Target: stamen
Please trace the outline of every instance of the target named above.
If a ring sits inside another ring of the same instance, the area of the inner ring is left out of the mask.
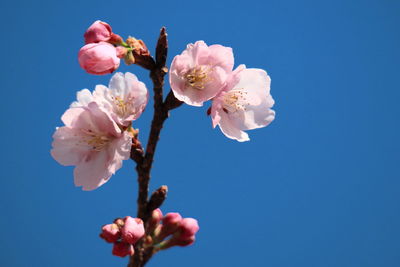
[[[100,151],[111,141],[107,136],[100,134],[96,133],[89,129],[81,129],[81,130],[84,134],[84,136],[82,136],[81,140],[79,140],[77,145],[81,145],[83,143],[90,146],[92,150],[96,151]]]
[[[188,85],[196,89],[200,90],[204,89],[205,85],[213,79],[209,76],[213,69],[208,66],[195,66],[197,67],[193,68],[186,73],[185,78]]]
[[[250,104],[247,99],[247,92],[244,92],[242,88],[232,90],[226,93],[223,97],[223,104],[222,102],[223,107],[223,111],[227,113],[233,113],[239,111],[245,111],[247,106]]]
[[[131,97],[126,100],[125,100],[118,96],[112,97],[112,98],[114,102],[115,106],[116,113],[119,115],[123,117],[127,115],[131,110],[130,111],[133,102],[133,98]]]

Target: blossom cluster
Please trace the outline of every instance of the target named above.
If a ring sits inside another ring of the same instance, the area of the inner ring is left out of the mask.
[[[157,209],[152,212],[152,215],[146,225],[146,231],[141,219],[128,216],[124,218],[116,218],[112,224],[103,225],[100,237],[109,243],[113,243],[112,255],[123,257],[134,254],[134,249],[133,245],[142,238],[146,247],[153,247],[154,251],[163,250],[176,246],[190,246],[195,240],[195,236],[199,229],[197,220],[192,218],[183,218],[179,213],[171,212],[163,216],[161,209]]]
[[[54,134],[51,153],[54,159],[64,166],[72,165],[76,166],[74,170],[74,180],[76,186],[82,186],[83,190],[93,190],[105,183],[122,165],[122,161],[129,159],[134,132],[131,126],[132,121],[138,119],[148,102],[148,92],[144,83],[140,82],[133,73],[115,73],[110,81],[109,86],[97,85],[93,92],[83,89],[77,93],[77,99],[63,115],[62,120],[65,126],[57,128]]]
[[[243,131],[264,127],[270,124],[275,119],[275,111],[270,108],[275,104],[270,92],[271,79],[263,69],[248,68],[244,65],[239,65],[234,71],[234,56],[231,48],[220,45],[213,45],[209,46],[203,41],[198,41],[194,44],[189,44],[181,54],[174,57],[170,69],[169,81],[175,97],[189,105],[196,106],[202,106],[205,101],[213,100],[209,111],[214,129],[218,125],[225,136],[241,142],[250,140],[248,134]],[[125,62],[134,63],[133,50],[150,55],[144,43],[131,37],[125,43],[120,36],[112,32],[111,26],[104,22],[97,21],[89,27],[84,36],[86,45],[79,51],[79,61],[82,67],[91,74],[104,74],[112,72],[119,67],[119,58],[125,57]]]
[[[60,164],[76,166],[74,170],[75,185],[82,186],[83,190],[93,190],[105,183],[122,165],[122,161],[129,158],[136,131],[130,126],[142,113],[148,101],[148,92],[144,83],[140,82],[135,75],[128,72],[113,74],[109,86],[97,85],[93,92],[83,89],[77,93],[77,99],[62,116],[64,126],[57,129],[53,136],[54,140],[52,146],[51,154]],[[169,82],[175,98],[189,105],[198,107],[210,100],[211,104],[208,113],[211,117],[213,127],[219,126],[224,135],[239,142],[248,141],[249,137],[245,131],[266,126],[274,120],[275,112],[272,108],[274,101],[270,93],[270,78],[264,70],[246,67],[241,64],[234,70],[234,56],[231,48],[220,45],[208,45],[202,40],[188,46],[180,55],[175,56],[171,64],[169,74]],[[101,21],[95,21],[84,34],[85,45],[80,49],[78,56],[80,66],[89,73],[101,75],[113,72],[119,67],[121,57],[128,64],[132,64],[142,57],[152,58],[143,41],[130,37],[124,41],[121,36],[113,32],[110,25]]]
[[[134,253],[134,249],[133,245],[144,236],[145,232],[144,225],[142,220],[138,218],[133,218],[129,216],[124,217],[126,218],[119,218],[115,219],[113,223],[102,226],[102,231],[99,236],[109,243],[113,243],[113,249],[112,251],[113,255],[123,257],[128,256],[132,256]]]
[[[241,142],[249,140],[248,134],[243,131],[264,127],[273,121],[275,117],[275,112],[270,108],[274,105],[274,101],[270,94],[270,85],[271,79],[263,69],[247,69],[244,65],[240,65],[233,71],[234,57],[231,48],[218,45],[207,46],[203,41],[199,41],[194,44],[189,44],[186,49],[179,55],[174,58],[171,65],[169,78],[171,87],[176,98],[191,106],[202,106],[205,101],[212,100],[212,103],[210,111],[213,127],[219,126],[221,130],[227,137]]]
[[[80,50],[78,54],[79,65],[90,74],[101,75],[111,73],[117,69],[120,65],[120,60],[121,58],[125,59],[125,63],[129,65],[135,62],[132,52],[134,51],[141,55],[149,55],[148,49],[143,42],[132,37],[129,37],[125,43],[122,38],[122,37],[117,34],[113,33],[111,26],[104,22],[97,20],[87,30],[84,35],[85,45]]]
[[[195,240],[195,234],[198,232],[199,228],[197,220],[192,218],[183,218],[179,213],[173,212],[167,213],[164,217],[160,209],[155,209],[152,213],[151,219],[149,220],[147,228],[147,232],[149,235],[147,239],[147,243],[153,245],[157,250],[161,250],[169,248],[175,246],[187,246],[192,244]]]

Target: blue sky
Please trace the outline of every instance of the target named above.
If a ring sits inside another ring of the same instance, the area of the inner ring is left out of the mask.
[[[111,24],[115,32],[125,37],[131,35],[144,40],[152,52],[160,28],[165,25],[169,34],[170,50],[168,62],[185,48],[187,43],[203,40],[209,44],[220,44],[233,47],[236,65],[245,64],[249,67],[266,69],[272,79],[272,94],[275,100],[276,120],[266,128],[249,132],[251,142],[239,143],[225,138],[218,129],[212,130],[210,119],[205,115],[207,108],[182,107],[173,111],[162,133],[152,174],[151,189],[167,184],[170,190],[163,212],[176,211],[187,217],[197,218],[201,227],[194,245],[187,248],[175,248],[157,254],[147,266],[313,267],[400,266],[400,217],[399,122],[400,2],[387,0],[375,1],[256,1],[252,0],[240,2],[206,0],[201,2],[175,1],[131,1],[127,2],[93,1],[74,2],[60,1],[1,1],[2,62],[1,69],[3,100],[0,109],[2,116],[0,202],[2,213],[0,247],[1,265],[14,267],[31,266],[125,266],[126,260],[111,256],[111,246],[98,238],[100,226],[116,218],[136,213],[136,176],[133,162],[125,162],[123,167],[107,184],[92,192],[84,192],[73,186],[72,168],[61,166],[50,157],[51,137],[56,126],[61,126],[60,116],[74,99],[76,91],[85,88],[93,89],[96,84],[108,84],[109,76],[89,76],[78,66],[77,53],[83,42],[83,33],[92,22],[99,19]],[[149,107],[136,124],[145,142],[152,111]],[[135,66],[122,66],[119,70],[133,72],[150,87],[148,74]]]

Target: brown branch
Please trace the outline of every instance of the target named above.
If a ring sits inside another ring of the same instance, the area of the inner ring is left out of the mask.
[[[154,100],[154,112],[147,145],[144,156],[140,157],[137,152],[131,153],[131,157],[137,164],[136,168],[138,175],[138,179],[139,189],[137,202],[138,206],[137,216],[144,221],[145,225],[152,211],[155,206],[160,206],[164,200],[166,195],[166,188],[161,189],[159,193],[155,192],[152,197],[149,203],[148,199],[150,174],[158,141],[163,124],[169,115],[169,110],[177,107],[183,103],[178,101],[171,92],[163,103],[163,93],[164,77],[168,71],[165,66],[167,55],[168,46],[166,30],[162,27],[156,48],[156,59],[155,64],[146,64],[145,68],[150,68],[150,76],[153,82]],[[153,254],[153,247],[143,248],[143,241],[138,241],[135,246],[135,253],[130,259],[128,267],[142,267],[150,259]]]

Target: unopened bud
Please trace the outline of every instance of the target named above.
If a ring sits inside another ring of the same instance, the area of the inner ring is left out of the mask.
[[[102,232],[100,233],[100,237],[104,239],[106,241],[110,243],[114,243],[115,242],[120,238],[121,234],[119,228],[117,224],[113,223],[114,224],[108,224],[103,226],[102,228]]]
[[[159,239],[162,240],[169,235],[173,234],[179,227],[180,223],[182,219],[181,215],[178,213],[167,213],[162,220],[163,225],[162,226],[161,231],[159,235]]]
[[[90,43],[86,45],[81,48],[78,54],[78,60],[81,67],[87,72],[91,74],[100,75],[111,73],[117,69],[120,64],[120,60],[117,56],[117,51],[114,46],[107,42],[101,42],[97,43]]]
[[[115,242],[113,247],[112,252],[113,255],[121,257],[130,256],[134,255],[134,249],[132,245],[125,242],[117,241],[119,242]]]
[[[111,38],[112,34],[113,35],[111,26],[108,24],[99,20],[97,20],[87,29],[84,35],[85,43],[85,44],[103,42],[108,42]]]
[[[181,220],[179,228],[174,234],[170,240],[169,241],[168,246],[188,246],[194,243],[195,239],[195,234],[198,232],[199,228],[197,220],[196,220],[192,218],[185,218]]]
[[[197,220],[192,218],[184,218],[183,220],[182,218],[179,228],[179,237],[181,240],[185,240],[192,237],[193,236],[198,232],[199,228]]]
[[[122,238],[125,241],[130,244],[135,244],[138,240],[144,236],[145,232],[145,231],[142,220],[138,218],[133,218],[129,216],[128,215],[125,219],[125,224],[121,230]]]
[[[110,43],[117,45],[123,44],[123,39],[120,35],[113,33],[112,33],[109,40]]]

